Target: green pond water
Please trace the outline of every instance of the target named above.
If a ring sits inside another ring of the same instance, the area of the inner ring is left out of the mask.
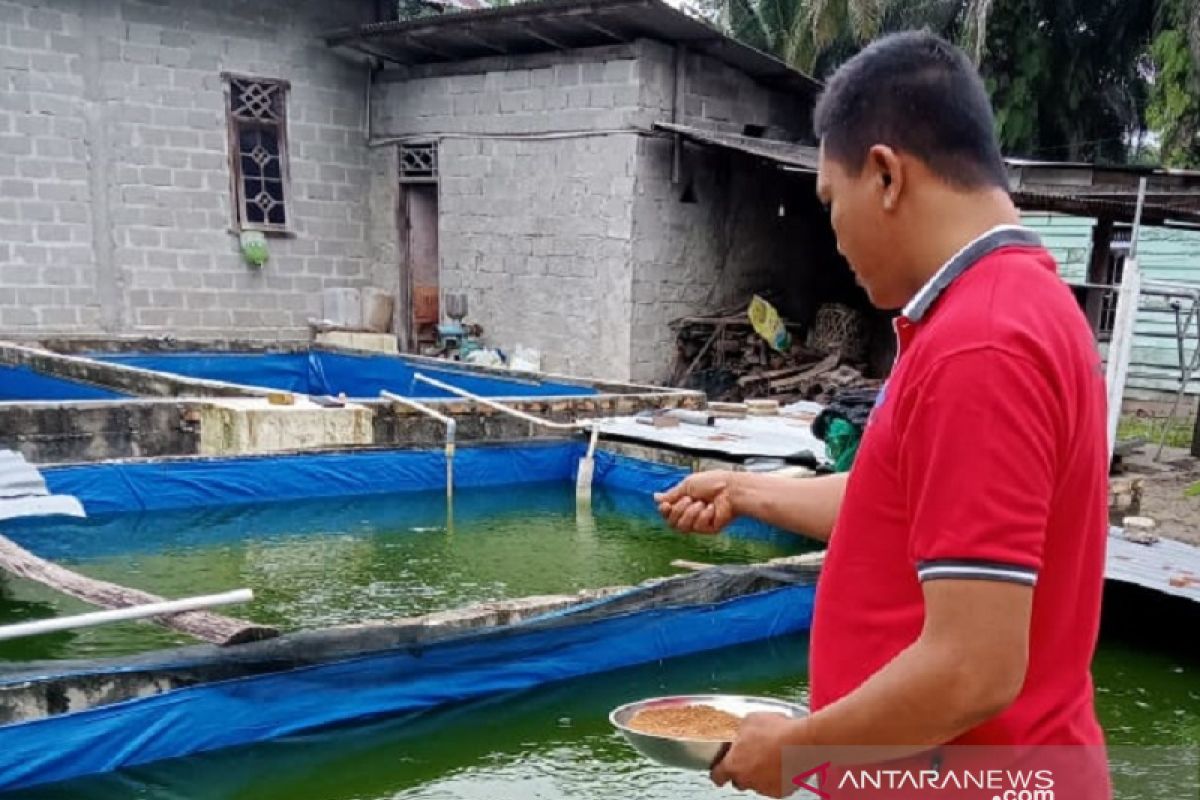
[[[636,797],[669,800],[718,800],[739,794],[711,786],[703,775],[657,767],[638,756],[608,725],[606,713],[618,704],[646,696],[713,691],[766,695],[806,701],[807,637],[793,636],[606,673],[430,712],[186,758],[4,795],[5,800],[396,800],[628,800]],[[1095,665],[1100,712],[1113,744],[1200,746],[1200,663],[1117,644],[1103,645]],[[1153,794],[1123,793],[1130,800],[1161,800]]]
[[[23,528],[17,535],[27,546],[86,572],[173,595],[250,585],[260,597],[240,614],[291,628],[416,613],[487,599],[622,583],[669,573],[672,558],[728,563],[763,559],[804,546],[792,538],[679,537],[650,517],[646,499],[601,494],[589,519],[576,519],[572,487],[546,486],[507,495],[461,495],[450,525],[443,498],[410,496],[234,509],[202,514],[165,514],[97,520],[68,529]],[[437,710],[179,759],[4,795],[5,800],[380,800],[624,800],[628,798],[707,800],[737,796],[732,790],[713,788],[702,775],[661,768],[642,760],[608,725],[607,712],[622,702],[653,695],[714,691],[765,695],[806,701],[807,637],[792,636],[587,677]],[[1112,634],[1103,640],[1095,662],[1098,707],[1112,744],[1200,746],[1200,657]],[[8,658],[61,657],[128,652],[175,641],[147,625],[129,625],[9,645],[0,654]],[[30,586],[8,580],[0,608],[5,619],[82,610]],[[1118,798],[1151,800],[1152,794],[1118,794]]]
[[[801,538],[769,532],[747,537],[682,536],[667,529],[655,516],[648,497],[598,492],[590,515],[577,516],[573,484],[558,483],[503,490],[459,492],[449,514],[444,494],[410,494],[148,514],[125,514],[74,522],[38,522],[6,527],[6,532],[29,550],[86,574],[171,598],[249,587],[256,593],[253,603],[229,608],[226,613],[291,630],[416,615],[482,601],[627,584],[678,572],[669,562],[680,558],[711,563],[747,563],[799,551],[807,547]],[[148,623],[126,623],[0,643],[0,659],[15,660],[113,656],[193,641]],[[28,581],[0,576],[0,623],[86,612],[95,609]]]

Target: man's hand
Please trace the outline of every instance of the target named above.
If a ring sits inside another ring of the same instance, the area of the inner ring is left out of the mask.
[[[730,782],[738,790],[751,790],[768,797],[781,798],[795,791],[795,787],[783,782],[782,767],[783,748],[796,736],[798,721],[776,713],[760,713],[748,714],[741,722],[737,736],[724,758],[714,765],[710,773],[711,780],[720,787]]]
[[[669,525],[682,532],[689,533],[716,534],[736,517],[729,488],[736,474],[726,471],[711,471],[693,474],[666,492],[655,495],[660,512]]]

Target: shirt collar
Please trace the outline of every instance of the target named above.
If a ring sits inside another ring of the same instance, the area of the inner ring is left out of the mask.
[[[903,317],[913,322],[920,322],[933,304],[949,285],[971,266],[993,251],[1007,246],[1041,246],[1040,237],[1032,231],[1020,225],[1005,224],[993,227],[965,245],[932,276],[902,310]]]

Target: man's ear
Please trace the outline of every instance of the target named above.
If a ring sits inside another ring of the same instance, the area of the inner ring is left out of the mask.
[[[891,147],[884,145],[873,145],[867,154],[867,166],[878,183],[878,191],[884,211],[892,211],[896,206],[905,186],[906,178],[904,162]]]

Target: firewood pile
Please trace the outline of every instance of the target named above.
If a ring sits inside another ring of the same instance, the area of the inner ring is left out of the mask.
[[[748,399],[776,399],[782,404],[805,399],[826,403],[840,389],[877,387],[882,382],[864,378],[861,364],[848,361],[842,353],[802,346],[799,326],[787,324],[794,342],[787,353],[776,352],[755,332],[745,312],[729,309],[712,316],[685,317],[672,323],[676,336],[676,355],[671,385],[704,391],[711,401],[741,402]]]

